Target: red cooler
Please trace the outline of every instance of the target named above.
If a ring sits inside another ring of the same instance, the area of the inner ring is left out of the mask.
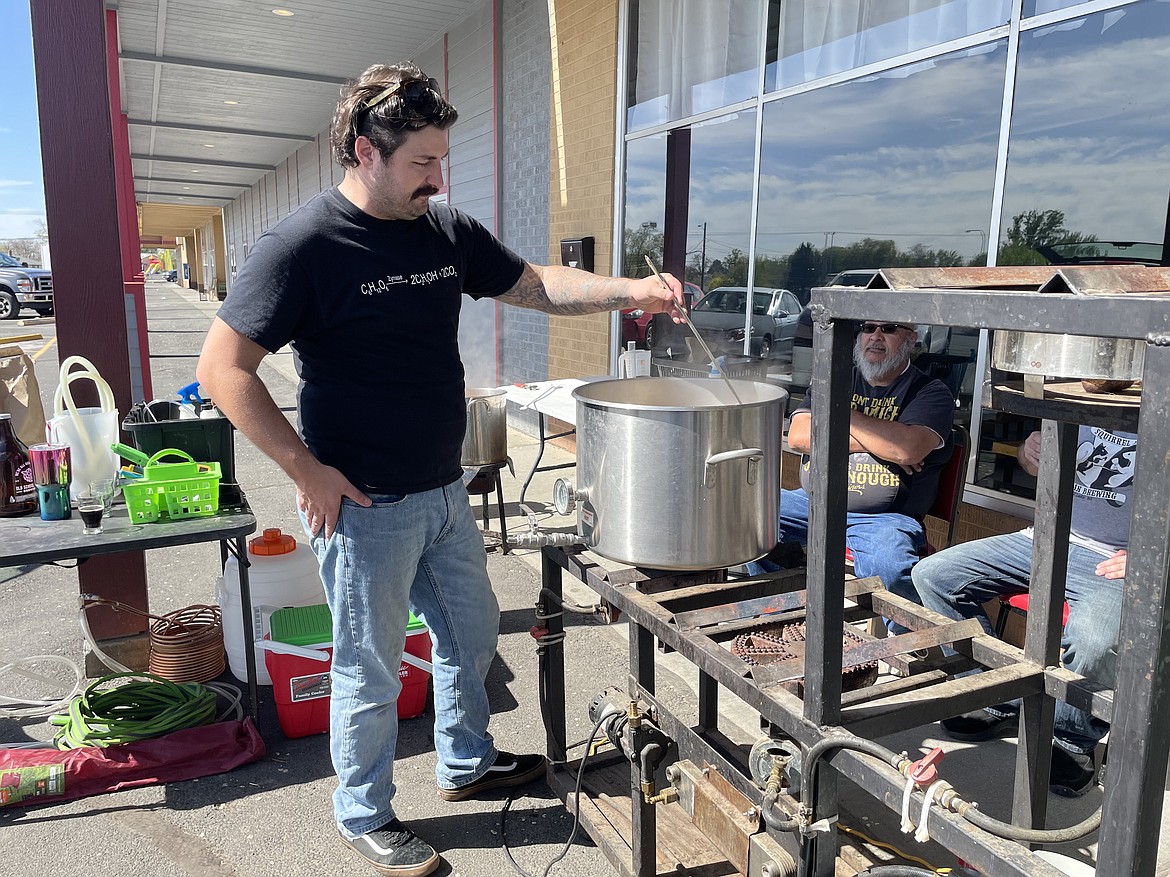
[[[329,699],[331,691],[332,627],[331,615],[327,604],[281,608],[273,612],[270,619],[270,636],[274,645],[281,643],[310,650],[324,661],[305,656],[265,650],[265,665],[272,680],[278,720],[284,734],[291,738],[327,732],[329,727]]]
[[[279,723],[284,734],[290,738],[328,732],[329,719],[330,673],[332,653],[332,618],[326,604],[283,608],[273,612],[269,623],[273,648],[286,644],[306,653],[290,654],[269,650],[265,652],[265,664],[272,679]],[[403,687],[396,709],[400,719],[417,717],[425,711],[430,678],[430,672],[404,662],[400,665],[399,674]],[[431,642],[428,628],[411,614],[406,634],[405,652],[430,666]]]

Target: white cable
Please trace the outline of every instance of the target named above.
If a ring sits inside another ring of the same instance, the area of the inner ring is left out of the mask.
[[[940,779],[933,783],[926,792],[923,806],[921,810],[919,825],[914,837],[917,842],[922,843],[929,841],[930,837],[927,822],[930,808],[937,793],[941,792],[948,785],[945,781]]]
[[[39,662],[51,662],[65,665],[73,671],[75,680],[71,689],[64,697],[48,696],[37,698],[15,698],[0,694],[0,715],[17,718],[48,716],[65,710],[75,695],[82,689],[83,675],[79,666],[68,658],[57,655],[38,655],[28,657],[0,666],[0,677],[12,672],[32,680],[51,686],[60,684],[60,680],[53,679],[25,669],[23,665]]]
[[[89,626],[86,612],[87,606],[87,595],[79,595],[79,621],[81,632],[95,654],[105,667],[117,673],[127,673],[135,671],[117,661],[101,650],[92,634]]]
[[[915,780],[909,776],[904,789],[902,805],[900,830],[903,833],[909,834],[914,828],[910,815],[911,800],[911,796],[916,784]]]

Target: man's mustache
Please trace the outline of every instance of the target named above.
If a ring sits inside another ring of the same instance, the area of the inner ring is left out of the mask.
[[[439,189],[431,185],[426,185],[416,190],[413,196],[414,198],[423,197],[430,197],[439,193]]]

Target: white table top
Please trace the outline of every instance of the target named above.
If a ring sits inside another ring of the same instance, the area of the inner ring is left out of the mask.
[[[571,425],[575,425],[576,413],[576,404],[571,392],[576,388],[590,382],[611,379],[610,375],[579,378],[570,378],[516,385],[509,385],[504,388],[510,401],[514,402],[522,408],[533,408],[544,415],[553,417]]]

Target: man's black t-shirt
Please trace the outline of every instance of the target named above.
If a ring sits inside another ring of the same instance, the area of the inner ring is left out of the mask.
[[[447,485],[461,476],[460,455],[465,428],[464,373],[458,349],[458,325],[462,293],[476,298],[498,296],[515,286],[524,263],[475,220],[450,207],[432,202],[426,215],[414,221],[379,220],[359,210],[334,188],[323,192],[263,235],[246,259],[218,316],[234,329],[271,352],[290,343],[301,382],[298,393],[299,427],[303,441],[318,460],[339,470],[360,489],[377,493],[415,493]]]

